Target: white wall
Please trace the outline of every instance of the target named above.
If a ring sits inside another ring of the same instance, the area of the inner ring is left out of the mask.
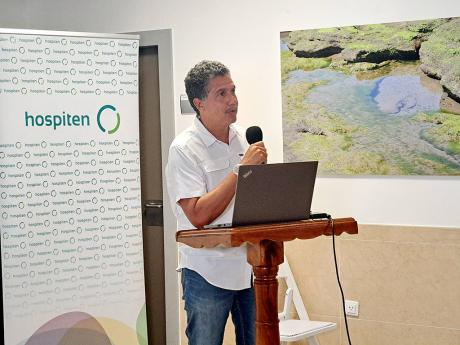
[[[230,67],[240,100],[239,120],[242,125],[259,124],[263,129],[272,162],[282,162],[281,93],[279,65],[279,32],[289,30],[447,17],[460,16],[460,1],[456,0],[365,0],[324,0],[315,2],[302,0],[266,1],[233,0],[224,2],[205,0],[186,1],[172,0],[157,1],[95,0],[91,1],[51,0],[44,1],[28,0],[0,1],[0,27],[100,32],[125,32],[169,28],[173,28],[174,42],[174,66],[177,109],[179,95],[184,92],[183,79],[189,68],[201,59],[218,59]],[[354,216],[359,222],[370,223],[401,224],[458,227],[460,223],[460,177],[347,177],[343,178],[321,178],[317,180],[313,209],[317,211],[327,211],[335,217]],[[191,117],[186,118],[176,115],[176,128],[179,132],[191,122]]]

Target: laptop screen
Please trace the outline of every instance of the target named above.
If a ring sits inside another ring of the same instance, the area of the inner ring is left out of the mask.
[[[239,170],[232,225],[234,226],[293,221],[309,218],[318,163],[316,160],[308,162],[301,162],[254,165],[241,165]]]

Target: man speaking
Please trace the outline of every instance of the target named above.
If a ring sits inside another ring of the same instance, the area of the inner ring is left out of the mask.
[[[223,64],[213,61],[202,61],[191,69],[184,80],[188,98],[197,115],[192,126],[177,136],[170,147],[166,175],[168,190],[180,230],[196,228],[202,228],[206,225],[231,222],[238,170],[239,165],[267,163],[267,153],[262,140],[249,146],[245,141],[244,136],[234,124],[237,118],[238,102],[230,72]],[[247,262],[245,246],[230,248],[196,249],[181,244],[179,248],[180,256],[179,267],[182,273],[183,295],[187,317],[187,325],[186,332],[190,345],[222,345],[226,321],[230,312],[235,326],[236,340],[237,345],[255,345],[255,306],[251,267]]]

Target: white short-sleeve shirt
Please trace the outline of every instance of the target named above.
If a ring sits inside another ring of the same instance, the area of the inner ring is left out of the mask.
[[[199,197],[215,189],[240,161],[248,146],[246,141],[238,128],[232,124],[229,130],[229,145],[216,139],[196,117],[194,123],[187,129],[176,137],[170,147],[168,162],[166,168],[166,177],[168,192],[174,212],[178,221],[178,230],[195,229],[188,219],[178,203],[180,199]],[[197,272],[212,285],[231,290],[240,290],[250,287],[252,268],[247,262],[246,246],[231,248],[223,248],[199,249],[180,244],[179,249],[180,256],[179,268],[187,268]],[[232,221],[234,200],[219,217],[214,220],[213,224],[228,223]]]

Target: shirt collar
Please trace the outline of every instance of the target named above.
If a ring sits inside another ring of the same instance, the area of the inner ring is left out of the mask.
[[[194,120],[194,125],[198,132],[199,136],[204,143],[207,147],[211,146],[214,142],[218,141],[213,134],[210,133],[203,124],[196,116]],[[237,135],[237,132],[235,128],[234,129],[234,124],[231,124],[229,128],[229,143],[231,142],[233,138]]]

